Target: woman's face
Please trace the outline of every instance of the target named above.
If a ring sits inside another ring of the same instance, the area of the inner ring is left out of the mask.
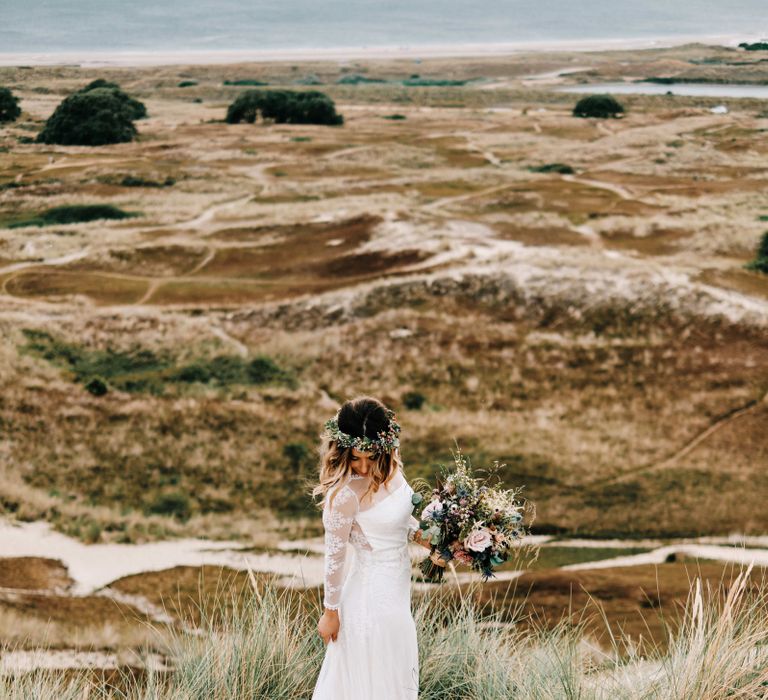
[[[352,469],[358,474],[363,475],[369,474],[376,461],[376,454],[363,452],[356,448],[352,448],[352,452],[350,460]]]

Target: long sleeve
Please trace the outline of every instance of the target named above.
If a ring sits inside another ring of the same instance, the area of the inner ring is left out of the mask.
[[[410,517],[408,528],[408,540],[412,540],[415,533],[418,528],[419,530],[419,520],[412,515]]]
[[[336,494],[330,507],[327,500],[323,512],[325,555],[324,588],[324,607],[331,609],[339,609],[340,599],[343,580],[345,556],[351,528],[358,511],[359,503],[356,495],[349,486],[345,485]]]

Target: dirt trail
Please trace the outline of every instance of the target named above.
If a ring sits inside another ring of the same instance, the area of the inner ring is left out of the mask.
[[[593,180],[576,175],[564,174],[561,179],[570,182],[587,185],[599,189],[606,190],[618,195],[621,199],[635,201],[637,196],[625,187],[618,185],[597,180]]]
[[[636,466],[626,470],[617,475],[608,478],[590,482],[586,485],[590,487],[616,483],[640,473],[645,473],[660,470],[670,466],[688,454],[719,430],[734,420],[754,411],[762,405],[768,403],[768,392],[762,398],[751,400],[739,408],[733,409],[714,419],[710,425],[692,438],[670,456],[658,462]]]

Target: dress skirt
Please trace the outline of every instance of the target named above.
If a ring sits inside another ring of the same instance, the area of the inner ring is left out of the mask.
[[[411,611],[411,570],[408,546],[371,551],[355,546],[355,558],[341,591],[339,607],[340,630],[336,640],[329,641],[313,695],[311,700],[418,700],[419,665],[416,627]]]

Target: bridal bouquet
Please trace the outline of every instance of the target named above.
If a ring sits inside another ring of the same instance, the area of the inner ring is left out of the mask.
[[[425,496],[419,490],[413,493],[414,516],[418,517],[422,541],[431,544],[433,552],[420,563],[420,569],[426,581],[437,582],[442,580],[445,567],[435,563],[435,557],[439,556],[447,562],[453,560],[481,573],[483,582],[494,576],[494,568],[509,559],[511,545],[526,535],[523,523],[523,505],[517,498],[520,490],[505,490],[488,484],[488,479],[473,478],[467,459],[459,451],[454,454],[455,467],[450,473],[441,468],[442,478],[437,479],[437,487],[432,490],[430,502],[424,507]],[[499,468],[498,462],[494,462],[495,468]]]

